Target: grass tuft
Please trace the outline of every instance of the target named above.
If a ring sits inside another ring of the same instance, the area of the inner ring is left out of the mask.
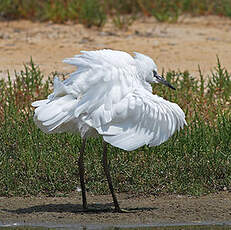
[[[152,0],[154,1],[146,0],[116,0],[118,1],[110,0],[22,0],[24,1],[16,0],[5,0],[0,2],[0,17],[8,19],[17,19],[21,18],[33,20],[50,20],[54,22],[62,23],[71,20],[83,24],[88,27],[95,26],[99,27],[104,25],[108,16],[113,18],[114,24],[120,28],[126,28],[133,20],[133,19],[142,15],[147,16],[154,16],[159,21],[176,22],[181,14],[201,15],[208,15],[210,14],[231,17],[231,7],[230,0],[202,0],[198,1],[192,0]]]
[[[186,111],[188,126],[160,146],[151,148],[143,147],[135,151],[127,152],[113,147],[109,147],[109,156],[111,172],[115,186],[118,192],[126,192],[156,194],[171,193],[199,195],[231,188],[231,114],[230,110],[231,98],[231,76],[218,60],[217,68],[205,79],[201,72],[199,81],[187,72],[178,72],[172,71],[165,74],[166,78],[176,87],[176,91],[170,90],[157,84],[154,89],[155,93],[177,103]],[[33,123],[33,109],[30,103],[36,100],[45,98],[51,91],[52,85],[52,78],[44,78],[39,68],[31,61],[30,65],[25,65],[23,70],[19,73],[15,73],[14,81],[9,74],[8,80],[0,80],[0,138],[1,142],[0,149],[0,196],[27,195],[36,195],[40,194],[53,195],[75,191],[79,186],[77,162],[81,140],[78,135],[68,134],[62,134],[48,135],[41,132]],[[85,157],[87,189],[95,194],[109,193],[101,164],[102,151],[101,138],[88,140]]]

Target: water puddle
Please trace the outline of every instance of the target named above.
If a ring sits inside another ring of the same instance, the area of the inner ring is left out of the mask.
[[[47,226],[43,226],[41,223],[41,226],[36,225],[38,226],[33,225],[27,226],[20,224],[15,224],[10,224],[2,225],[0,223],[0,230],[57,230],[71,230],[69,229],[78,230],[130,230],[231,230],[231,225],[230,223],[214,224],[210,224],[192,225],[179,225],[171,225],[171,226],[148,224],[150,225],[136,225],[132,226],[126,225],[117,225],[113,226],[99,225],[67,225]]]

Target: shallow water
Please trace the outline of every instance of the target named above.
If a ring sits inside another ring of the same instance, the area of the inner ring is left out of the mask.
[[[113,226],[99,225],[97,226],[93,225],[85,226],[77,225],[57,226],[49,226],[45,227],[41,226],[17,226],[17,224],[11,224],[7,225],[2,225],[0,226],[0,230],[50,230],[48,229],[54,230],[58,229],[59,230],[68,230],[72,229],[78,230],[76,229],[87,230],[231,230],[231,225],[229,224],[218,224],[206,225],[208,224],[200,225],[178,225],[166,226],[162,225],[158,226],[147,225],[127,226],[123,226],[117,225],[119,226]]]

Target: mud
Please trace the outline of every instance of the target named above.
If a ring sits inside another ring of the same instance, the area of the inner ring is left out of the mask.
[[[123,225],[146,224],[166,224],[189,223],[198,224],[206,222],[209,223],[223,223],[230,222],[231,218],[231,193],[226,191],[221,193],[208,195],[199,197],[195,197],[176,195],[170,195],[157,197],[153,196],[137,196],[126,194],[119,194],[118,198],[122,209],[126,209],[129,213],[114,213],[112,199],[109,195],[94,196],[88,193],[88,200],[90,211],[86,212],[82,212],[81,199],[81,193],[74,193],[66,197],[28,197],[24,198],[20,197],[14,197],[10,198],[0,197],[0,223],[28,223],[37,224],[41,223],[54,224],[104,224],[108,225],[119,224]]]

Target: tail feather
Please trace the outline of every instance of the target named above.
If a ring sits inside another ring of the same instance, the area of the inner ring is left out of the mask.
[[[79,131],[78,130],[78,124],[77,120],[74,116],[74,111],[76,103],[77,105],[77,101],[73,96],[69,95],[66,95],[62,97],[57,97],[51,101],[49,99],[47,100],[37,101],[32,104],[33,106],[37,107],[35,110],[34,120],[37,126],[43,131],[47,133],[58,133],[67,131],[71,131],[66,129],[72,127],[72,131]]]
[[[43,100],[36,101],[31,104],[33,107],[38,107],[46,104],[50,101],[47,99]]]

